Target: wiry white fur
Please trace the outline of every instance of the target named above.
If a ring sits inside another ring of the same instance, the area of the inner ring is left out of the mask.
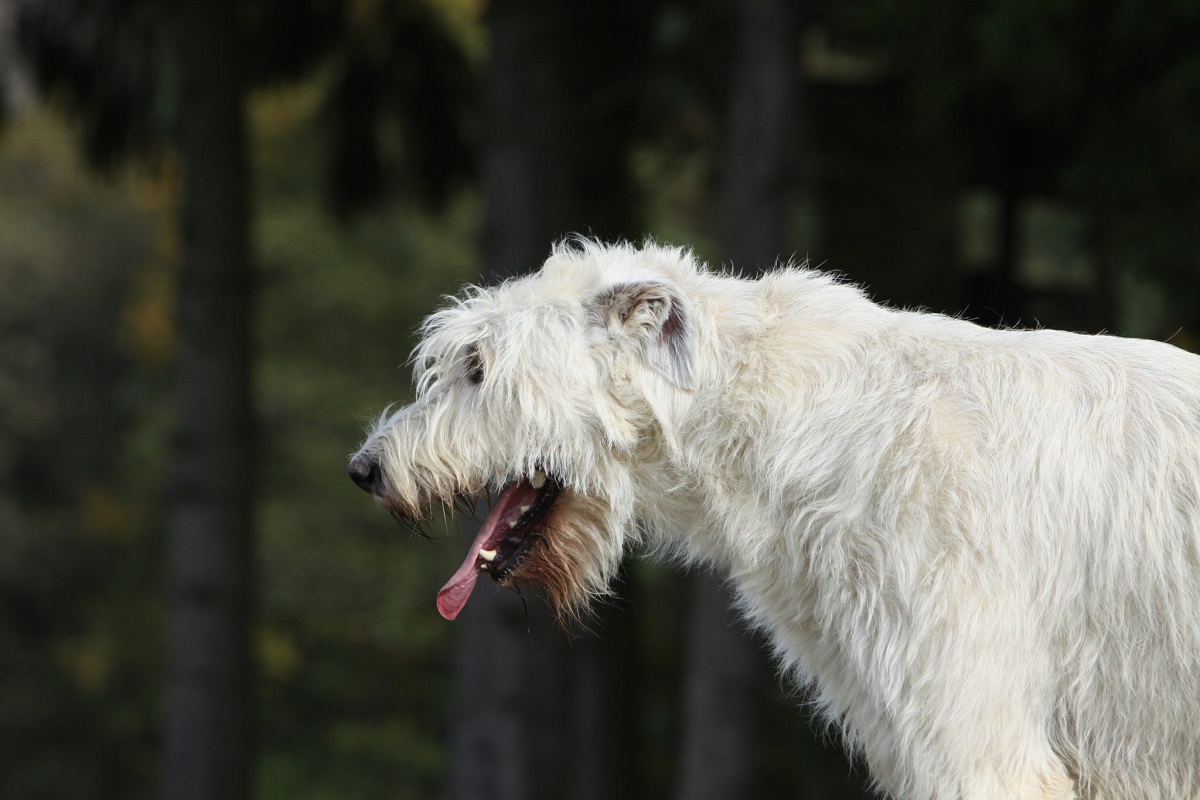
[[[558,247],[538,274],[491,289],[473,289],[428,320],[415,358],[419,400],[378,425],[361,452],[378,454],[389,483],[383,496],[412,505],[486,483],[502,484],[544,465],[571,487],[598,499],[611,517],[589,565],[593,582],[608,577],[641,523],[651,541],[729,573],[747,617],[770,634],[781,662],[799,681],[814,684],[820,708],[864,755],[880,787],[909,800],[1175,799],[1200,797],[1200,358],[1162,343],[1049,331],[993,331],[949,317],[884,308],[829,276],[793,267],[753,281],[707,272],[683,249],[576,242]],[[687,319],[685,351],[663,351],[651,319],[621,324],[597,303],[613,286],[664,286]],[[480,387],[464,379],[461,360],[473,344],[487,367]]]

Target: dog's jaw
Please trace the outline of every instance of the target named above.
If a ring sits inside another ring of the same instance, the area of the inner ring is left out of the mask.
[[[521,567],[543,537],[537,529],[553,507],[560,490],[559,483],[540,469],[528,478],[512,482],[503,489],[467,553],[462,564],[438,594],[437,605],[442,616],[449,620],[455,619],[467,602],[480,574],[489,574],[496,582],[507,585],[513,582]]]

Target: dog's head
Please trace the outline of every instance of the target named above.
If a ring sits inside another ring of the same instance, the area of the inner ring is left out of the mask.
[[[680,281],[698,273],[688,252],[658,247],[605,246],[578,241],[557,247],[539,273],[490,288],[470,287],[426,320],[413,359],[417,396],[413,404],[380,418],[350,462],[350,476],[396,516],[418,519],[438,504],[451,508],[456,498],[497,496],[461,567],[439,593],[438,608],[452,620],[464,607],[477,578],[484,573],[503,585],[540,585],[561,614],[573,614],[606,588],[635,529],[647,462],[664,449],[663,433],[697,383],[697,332],[694,308]]]

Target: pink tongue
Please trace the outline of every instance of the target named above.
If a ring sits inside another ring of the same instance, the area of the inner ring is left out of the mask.
[[[463,563],[438,593],[437,604],[440,614],[448,620],[455,620],[468,600],[481,571],[480,564],[484,561],[479,555],[480,549],[494,549],[508,532],[510,522],[520,517],[520,508],[533,502],[537,494],[528,481],[523,479],[507,486],[496,501],[471,546]]]

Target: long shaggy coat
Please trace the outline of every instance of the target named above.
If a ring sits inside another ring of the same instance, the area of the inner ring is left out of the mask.
[[[886,308],[827,275],[795,267],[750,280],[707,271],[685,249],[602,245],[584,241],[559,245],[539,273],[494,288],[471,288],[430,318],[415,356],[418,400],[379,421],[351,463],[351,474],[393,512],[412,516],[458,495],[500,490],[502,498],[438,602],[446,617],[458,615],[477,576],[488,575],[504,584],[537,583],[567,613],[604,591],[624,551],[637,539],[719,569],[731,578],[746,617],[769,634],[782,667],[815,690],[821,711],[864,756],[880,787],[909,800],[1167,800],[1200,794],[1200,358],[1163,343],[1050,331],[995,331],[951,317]]]

